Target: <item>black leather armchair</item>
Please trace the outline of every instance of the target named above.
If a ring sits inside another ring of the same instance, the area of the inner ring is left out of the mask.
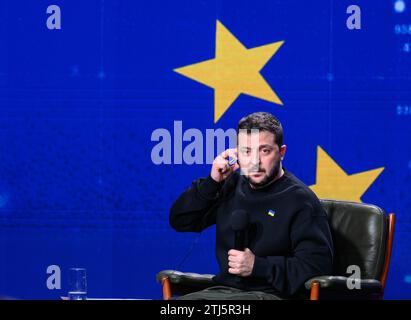
[[[308,279],[305,284],[305,288],[310,291],[310,300],[318,300],[320,297],[326,299],[382,299],[387,278],[392,250],[395,224],[395,214],[391,213],[387,216],[382,209],[374,205],[344,201],[325,199],[320,199],[322,204],[328,215],[334,243],[335,251],[334,271],[332,275],[326,275]],[[165,300],[170,299],[173,294],[184,294],[201,290],[214,285],[212,280],[213,275],[207,274],[185,273],[173,270],[163,270],[156,275],[157,281],[161,283],[163,288],[163,296]],[[353,265],[359,267],[361,279],[355,279],[357,288],[349,289],[347,282],[354,282],[346,268]]]

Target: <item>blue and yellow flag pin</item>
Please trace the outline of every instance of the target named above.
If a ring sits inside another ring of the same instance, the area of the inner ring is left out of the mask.
[[[269,215],[273,217],[274,216],[276,212],[275,211],[270,209],[267,213]]]

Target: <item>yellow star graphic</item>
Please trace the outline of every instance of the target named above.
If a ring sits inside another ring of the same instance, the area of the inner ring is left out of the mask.
[[[319,146],[317,148],[317,161],[316,184],[309,187],[316,193],[319,198],[325,198],[350,201],[361,202],[361,198],[366,191],[377,178],[384,169],[383,167],[355,174],[349,175]]]
[[[215,89],[214,123],[216,123],[241,93],[245,94],[282,105],[282,103],[280,99],[261,75],[260,71],[281,46],[284,41],[277,42],[249,49],[246,48],[221,22],[217,20],[216,33],[216,53],[214,59],[208,60],[176,69],[174,71]]]

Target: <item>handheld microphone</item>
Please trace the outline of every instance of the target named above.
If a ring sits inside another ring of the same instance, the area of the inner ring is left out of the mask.
[[[236,210],[232,212],[231,219],[231,227],[234,232],[235,236],[234,241],[234,249],[237,250],[244,251],[246,247],[246,231],[248,224],[248,214],[245,210],[239,209],[241,210]]]

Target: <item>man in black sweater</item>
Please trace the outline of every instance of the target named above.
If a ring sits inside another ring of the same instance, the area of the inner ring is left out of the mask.
[[[315,276],[331,274],[333,261],[333,244],[326,214],[315,194],[302,182],[282,166],[282,162],[287,148],[283,143],[283,130],[279,121],[271,113],[258,112],[247,116],[239,121],[237,132],[237,149],[228,149],[214,160],[210,175],[206,178],[197,179],[175,202],[170,211],[170,224],[176,230],[182,232],[199,232],[216,223],[216,253],[220,269],[219,274],[212,279],[216,285],[225,286],[246,291],[260,291],[280,297],[292,298],[305,296],[304,282]],[[246,246],[245,250],[234,250],[235,234],[231,225],[232,213],[239,209],[247,211]],[[231,165],[230,157],[238,160],[236,164]]]

